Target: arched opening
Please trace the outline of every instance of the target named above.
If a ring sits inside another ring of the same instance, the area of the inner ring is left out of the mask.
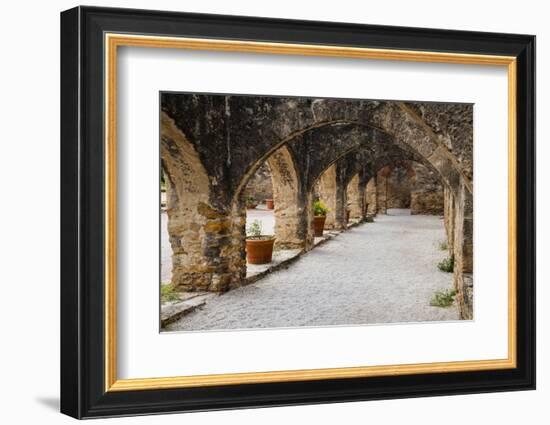
[[[400,102],[292,98],[191,95],[171,94],[172,100],[162,100],[162,158],[166,189],[166,213],[169,239],[172,250],[173,283],[187,290],[222,291],[244,284],[247,267],[245,245],[247,217],[246,203],[248,197],[269,199],[266,194],[250,194],[249,187],[259,170],[269,170],[274,204],[272,231],[276,238],[278,249],[307,249],[311,247],[312,201],[316,193],[331,209],[326,224],[327,228],[345,229],[346,208],[352,218],[361,219],[366,215],[386,212],[394,207],[409,207],[412,214],[444,214],[449,244],[456,259],[455,278],[457,287],[465,288],[472,268],[472,174],[467,161],[446,145],[454,143],[446,139],[445,124],[430,116],[429,106],[416,107]],[[434,172],[438,182],[431,191],[415,189],[420,177],[415,164],[408,169],[395,161],[418,161]],[[392,165],[390,174],[382,175],[378,162]],[[270,226],[264,224],[264,231],[269,234]],[[256,199],[260,205],[266,199]],[[434,119],[437,125],[429,127]]]
[[[402,161],[387,165],[378,171],[377,178],[377,195],[379,212],[390,215],[399,214],[410,214],[411,206],[411,195],[415,182],[416,174],[410,163]]]
[[[246,225],[240,232],[241,240],[252,237],[254,232],[260,232],[262,236],[274,238],[274,247],[271,260],[260,264],[252,264],[249,260],[245,265],[247,281],[250,282],[269,269],[298,255],[305,247],[307,234],[303,231],[305,219],[303,215],[305,205],[301,195],[300,179],[297,171],[295,162],[287,146],[283,145],[264,160],[260,160],[254,166],[254,173],[249,173],[241,185],[242,191],[235,194],[234,209],[240,212]],[[245,242],[242,246],[243,256],[248,258],[247,245]]]
[[[240,261],[238,252],[234,250],[231,238],[233,225],[230,213],[212,202],[212,189],[209,178],[199,155],[194,147],[166,114],[161,115],[161,167],[165,182],[166,198],[165,216],[160,220],[166,224],[166,231],[161,232],[161,249],[166,249],[168,241],[171,255],[161,254],[164,261],[161,267],[161,276],[170,277],[170,283],[176,288],[186,291],[213,291],[224,290],[227,283],[234,278],[233,273],[239,268],[234,265]]]
[[[417,161],[397,161],[381,167],[367,183],[367,201],[369,205],[369,214],[398,214],[409,213],[413,215],[443,215],[445,207],[444,185],[435,171]],[[451,199],[452,195],[450,190],[446,198]]]

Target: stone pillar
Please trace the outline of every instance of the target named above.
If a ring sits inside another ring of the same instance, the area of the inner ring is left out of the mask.
[[[377,209],[376,211],[377,213],[386,214],[387,210],[387,192],[389,167],[385,167],[377,173],[376,184]]]
[[[376,185],[377,179],[374,175],[368,182],[366,188],[366,194],[367,212],[366,210],[367,215],[374,216],[376,215],[378,207],[377,192],[377,183]]]
[[[183,205],[179,202],[175,205],[170,201],[167,211],[168,215],[168,228],[173,254],[173,272],[172,283],[178,288],[188,291],[203,291],[222,292],[241,285],[246,275],[245,240],[246,211],[243,205],[237,207],[233,210],[216,208],[202,202],[192,205],[186,197],[187,202]]]
[[[161,145],[161,158],[167,184],[167,208],[169,237],[172,250],[172,283],[180,289],[188,291],[205,291],[222,292],[242,284],[246,275],[245,246],[245,229],[246,213],[244,202],[238,202],[234,207],[221,186],[212,184],[195,148],[175,126],[173,122],[163,114],[161,125],[162,134]]]
[[[454,222],[454,240],[453,245],[454,267],[454,275],[455,287],[457,291],[457,299],[460,309],[461,318],[466,319],[473,319],[473,281],[472,277],[473,271],[473,199],[471,194],[461,181],[455,195]]]
[[[337,201],[336,165],[332,164],[320,177],[318,186],[320,199],[325,203],[329,210],[326,217],[325,226],[326,229],[331,229],[335,227],[336,223]]]
[[[347,227],[346,217],[347,197],[347,186],[344,180],[345,174],[345,170],[340,169],[337,165],[336,186],[336,202],[335,219],[334,228],[340,230],[345,230]]]
[[[454,199],[453,193],[450,189],[445,186],[444,189],[444,221],[447,238],[447,243],[449,255],[452,255],[454,251],[453,247],[454,241]]]
[[[364,217],[365,191],[364,186],[360,188],[359,179],[359,174],[356,174],[349,183],[347,187],[347,206],[350,211],[350,218],[362,220]]]
[[[307,210],[311,208],[307,200],[307,195],[301,187],[293,161],[287,148],[283,147],[277,151],[268,159],[268,163],[271,170],[274,206],[276,247],[280,249],[305,249],[308,230],[306,229],[308,219],[304,220],[304,215]]]

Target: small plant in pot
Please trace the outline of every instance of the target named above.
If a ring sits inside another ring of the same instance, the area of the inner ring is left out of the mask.
[[[246,208],[249,209],[255,209],[258,203],[256,201],[254,197],[250,196],[249,195],[246,199]]]
[[[314,227],[314,236],[318,237],[322,237],[326,218],[326,216],[329,210],[326,206],[322,200],[318,200],[313,203],[314,215],[313,225]]]
[[[262,231],[262,223],[258,220],[256,220],[250,224],[247,229],[246,245],[247,257],[247,262],[251,264],[266,264],[272,261],[273,248],[275,239],[273,235],[264,235]]]

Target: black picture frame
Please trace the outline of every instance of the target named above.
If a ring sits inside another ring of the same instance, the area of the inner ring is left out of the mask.
[[[61,412],[76,418],[81,418],[321,403],[535,389],[535,36],[527,35],[457,31],[229,16],[123,9],[77,7],[61,13],[61,366]],[[104,157],[104,42],[104,32],[132,33],[190,37],[408,50],[514,56],[517,61],[517,367],[513,369],[287,382],[115,392],[105,392],[104,291]]]

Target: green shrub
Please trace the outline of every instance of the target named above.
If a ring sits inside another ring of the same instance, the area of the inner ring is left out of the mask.
[[[174,285],[170,284],[162,284],[161,287],[161,300],[162,302],[175,301],[179,300],[179,294],[175,289]]]
[[[456,295],[456,291],[454,289],[452,290],[440,291],[436,291],[430,302],[430,306],[441,307],[449,307],[454,303],[454,299]]]
[[[447,272],[453,272],[454,268],[454,256],[453,256],[446,258],[437,264],[440,271]]]
[[[449,250],[448,249],[448,244],[446,240],[443,240],[439,242],[439,249],[443,251]]]
[[[329,211],[328,207],[325,204],[322,200],[318,200],[314,202],[313,207],[314,211],[314,215],[319,216],[326,216],[326,215]]]

